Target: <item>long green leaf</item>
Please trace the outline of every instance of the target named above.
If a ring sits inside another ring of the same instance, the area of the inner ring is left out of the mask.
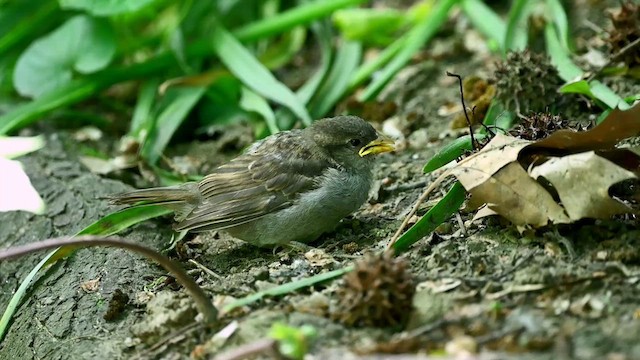
[[[347,90],[349,79],[349,75],[353,73],[359,65],[362,53],[362,45],[358,42],[344,42],[337,52],[330,70],[317,92],[309,103],[309,113],[315,118],[319,118],[325,116],[330,109],[341,99]]]
[[[463,0],[461,4],[463,12],[477,30],[488,39],[493,40],[502,52],[504,48],[504,43],[506,36],[506,24],[497,13],[496,13],[481,0]]]
[[[461,0],[440,0],[434,7],[429,14],[424,20],[413,27],[407,35],[406,43],[404,42],[396,55],[389,63],[364,91],[357,99],[362,102],[368,101],[376,97],[388,83],[410,60],[436,33],[447,20],[450,9]]]
[[[444,197],[433,207],[415,224],[394,243],[393,247],[396,253],[401,253],[407,250],[412,245],[431,233],[441,224],[445,221],[458,210],[464,201],[466,193],[463,186],[457,181]]]
[[[533,6],[536,1],[526,0],[515,0],[511,7],[507,23],[507,28],[505,33],[504,46],[504,51],[522,51],[527,48],[528,40],[528,24],[529,16],[533,8]]]
[[[281,33],[299,25],[307,24],[317,19],[322,18],[338,9],[357,5],[367,0],[333,0],[329,1],[323,0],[317,0],[293,8],[287,11],[261,21],[252,24],[234,32],[234,34],[240,41],[249,42]]]
[[[571,82],[582,77],[584,73],[581,69],[572,62],[567,51],[562,46],[559,40],[555,29],[552,24],[547,24],[545,28],[545,40],[548,54],[549,54],[552,63],[558,71],[561,78],[567,82]]]
[[[588,82],[581,79],[585,73],[579,67],[572,62],[568,53],[561,44],[556,31],[552,24],[547,24],[545,28],[545,36],[547,51],[551,59],[552,64],[557,68],[561,78],[568,83],[559,90],[564,93],[578,93],[586,95],[598,100],[610,108],[615,108],[619,107],[623,110],[627,109],[629,106],[622,98],[605,85],[598,81],[594,81]]]
[[[225,306],[222,310],[224,314],[238,307],[245,306],[262,299],[266,297],[271,297],[285,295],[300,289],[321,283],[325,281],[333,279],[343,275],[353,270],[353,266],[347,266],[347,267],[312,276],[264,290],[236,300]]]
[[[370,60],[361,65],[352,77],[351,77],[349,85],[349,92],[354,90],[368,79],[377,71],[388,63],[404,48],[410,34],[405,34],[388,46],[372,60]]]
[[[465,151],[469,151],[473,150],[473,146],[470,135],[464,135],[450,142],[446,145],[435,155],[427,162],[423,169],[423,173],[429,173],[453,161],[463,155]],[[474,140],[480,140],[486,138],[486,135],[482,134],[474,134]]]
[[[269,130],[272,135],[280,131],[277,124],[274,112],[273,111],[266,100],[262,97],[257,94],[246,87],[242,87],[242,96],[240,102],[240,106],[244,109],[248,111],[252,111],[257,113],[261,115],[265,121]]]
[[[0,15],[0,55],[5,55],[7,51],[21,43],[28,41],[30,37],[44,28],[45,29],[52,23],[60,19],[57,1],[51,0],[33,0],[27,1],[23,0],[14,2],[7,6],[5,4]]]
[[[168,68],[177,65],[175,57],[171,52],[167,51],[147,61],[125,67],[108,69],[98,74],[77,79],[68,85],[38,99],[20,106],[10,112],[0,116],[0,135],[13,132],[28,125],[41,118],[50,111],[80,102],[117,83],[127,81],[147,78],[161,74]],[[306,24],[323,17],[340,8],[362,2],[364,0],[343,0],[329,1],[319,0],[295,8],[268,18],[247,25],[234,31],[239,41],[248,42],[255,41],[282,32],[289,30],[296,26]],[[214,52],[209,39],[200,39],[185,49],[186,57],[191,59],[209,56]]]
[[[547,13],[555,25],[557,32],[558,30],[559,37],[561,44],[566,51],[570,52],[572,48],[571,43],[569,23],[566,13],[562,4],[559,0],[547,0]]]
[[[166,146],[177,129],[183,122],[187,116],[203,95],[206,89],[203,87],[180,87],[170,89],[166,97],[173,91],[173,96],[167,106],[163,108],[158,115],[150,132],[147,136],[141,150],[141,156],[151,164],[155,164],[160,157]]]
[[[296,96],[292,91],[274,77],[272,73],[263,65],[231,34],[222,25],[218,24],[213,32],[211,40],[216,53],[222,62],[243,84],[264,97],[281,104],[287,107],[307,125],[311,124],[311,119],[304,105]]]
[[[76,235],[102,235],[107,236],[115,234],[127,228],[144,221],[170,213],[168,209],[152,205],[146,205],[126,209],[110,214],[95,222],[88,226]],[[35,266],[23,280],[11,299],[0,319],[0,342],[4,338],[9,328],[10,322],[22,301],[31,283],[36,275],[45,265],[58,258],[69,249],[58,248],[47,255]]]
[[[145,140],[140,137],[143,130],[147,130],[146,136],[151,128],[151,123],[153,123],[152,116],[152,111],[155,98],[160,84],[157,79],[154,79],[143,83],[137,96],[137,100],[131,120],[129,134],[140,141]]]

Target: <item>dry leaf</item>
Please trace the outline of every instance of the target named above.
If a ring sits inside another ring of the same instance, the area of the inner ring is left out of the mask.
[[[637,178],[635,174],[600,156],[592,151],[561,157],[555,157],[532,169],[530,173],[534,178],[541,176],[548,180],[555,188],[566,211],[572,221],[584,218],[607,218],[617,214],[634,212],[631,208],[610,197],[608,190],[614,184],[624,180]]]
[[[578,132],[568,130],[558,131],[543,140],[532,142],[504,135],[496,135],[483,149],[456,164],[448,173],[454,175],[472,196],[469,205],[475,207],[486,204],[487,208],[503,216],[518,226],[529,225],[539,227],[550,223],[567,223],[584,218],[607,218],[616,214],[634,212],[631,208],[609,196],[609,188],[620,181],[638,178],[634,173],[640,171],[640,156],[631,149],[615,149],[615,145],[623,139],[640,134],[640,104],[627,111],[614,110],[600,125],[588,131]],[[560,204],[549,191],[534,179],[544,177],[555,189],[560,199]],[[554,157],[548,158],[551,149]],[[484,215],[490,213],[486,209]]]
[[[487,181],[469,191],[472,195],[471,202],[482,204],[486,203],[489,208],[509,220],[516,225],[525,225],[529,224],[538,227],[546,225],[550,221],[557,223],[568,223],[569,219],[562,208],[542,186],[529,176],[525,170],[516,162],[512,162],[500,170]]]
[[[616,109],[611,112],[604,121],[597,126],[587,131],[578,132],[569,130],[562,130],[558,131],[528,147],[527,151],[532,151],[538,149],[559,149],[574,153],[604,149],[611,149],[619,142],[624,139],[640,135],[640,102],[629,110],[623,111]]]
[[[498,171],[506,165],[517,160],[519,152],[525,147],[531,143],[530,141],[516,138],[500,134],[496,134],[494,138],[478,152],[466,158],[457,164],[454,168],[450,169],[450,173],[455,176],[468,191],[482,184],[488,180]]]

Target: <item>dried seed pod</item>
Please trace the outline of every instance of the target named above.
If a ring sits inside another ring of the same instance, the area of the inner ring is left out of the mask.
[[[613,28],[609,33],[609,47],[611,55],[615,55],[632,42],[640,38],[640,5],[630,0],[621,3],[621,9],[617,12],[611,13],[610,16],[612,22]],[[622,56],[618,60],[622,61],[630,67],[640,66],[640,47],[637,47]]]
[[[408,268],[408,262],[404,259],[396,257],[388,251],[381,254],[366,254],[363,259],[356,262],[354,271],[345,275],[341,288],[338,293],[339,297],[339,303],[333,314],[334,318],[349,326],[359,325],[364,326],[376,326],[381,327],[403,325],[406,321],[411,311],[413,296],[415,292],[415,286]]]
[[[559,101],[557,90],[564,83],[555,67],[551,63],[548,55],[535,53],[526,50],[521,52],[512,52],[507,55],[506,59],[497,63],[493,81],[496,86],[496,97],[509,109],[521,113],[544,111],[553,107],[557,110],[567,105],[563,101]]]
[[[519,124],[514,127],[510,132],[513,136],[532,141],[545,138],[555,131],[562,129],[571,129],[569,121],[562,119],[560,116],[547,113],[535,113],[525,118],[521,119]]]

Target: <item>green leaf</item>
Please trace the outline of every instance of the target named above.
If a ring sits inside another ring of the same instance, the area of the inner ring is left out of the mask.
[[[307,24],[313,21],[324,17],[338,9],[350,6],[355,6],[367,0],[334,0],[330,1],[320,0],[315,0],[300,5],[279,14],[251,24],[234,32],[235,36],[243,41],[250,42],[261,38],[265,38],[282,32],[297,26]]]
[[[274,134],[280,131],[277,125],[275,115],[268,103],[265,99],[249,89],[243,86],[242,91],[242,96],[240,102],[240,106],[244,109],[248,111],[252,111],[257,113],[261,115],[267,124],[268,127],[271,134]]]
[[[429,173],[446,165],[447,164],[463,155],[465,151],[469,151],[473,150],[473,146],[470,135],[464,135],[447,144],[433,157],[426,164],[423,169],[423,173]],[[474,139],[479,140],[486,138],[486,135],[482,134],[474,134]]]
[[[576,93],[586,95],[592,98],[600,101],[608,107],[614,109],[619,107],[623,110],[628,109],[629,105],[618,95],[605,85],[598,81],[594,80],[590,82],[580,79],[584,76],[584,72],[576,65],[571,60],[568,52],[561,44],[556,31],[551,24],[547,24],[545,28],[545,38],[547,46],[547,51],[550,55],[552,64],[557,68],[562,79],[568,82],[558,90],[562,93]]]
[[[160,75],[176,64],[175,57],[169,52],[165,52],[149,60],[124,67],[109,69],[89,78],[78,79],[68,85],[40,98],[22,105],[10,112],[0,116],[0,134],[11,133],[36,121],[52,110],[78,103],[117,83],[121,82],[147,78]],[[315,20],[326,16],[337,9],[347,6],[357,4],[365,0],[335,0],[333,1],[316,1],[296,7],[271,17],[248,24],[234,31],[234,35],[241,41],[249,42],[268,37],[291,29],[296,26],[307,24]],[[213,51],[209,39],[198,39],[188,46],[185,51],[188,59],[198,59],[212,55]]]
[[[322,84],[308,105],[309,112],[313,118],[320,118],[326,115],[344,95],[348,87],[349,81],[349,75],[356,71],[362,55],[362,45],[357,42],[344,42],[336,53],[330,69]]]
[[[464,201],[466,193],[463,186],[457,181],[444,197],[433,207],[415,224],[394,243],[393,247],[396,253],[401,253],[409,249],[409,247],[431,233],[458,210]]]
[[[280,296],[288,294],[300,289],[321,283],[341,276],[353,270],[354,266],[347,266],[347,267],[319,274],[306,278],[287,283],[265,290],[257,292],[243,298],[238,299],[228,304],[223,308],[222,312],[226,313],[236,308],[248,305],[252,303],[260,300],[266,297]]]
[[[409,24],[410,19],[406,12],[397,10],[390,8],[355,8],[351,9],[343,9],[335,12],[332,17],[333,22],[343,35],[345,39],[352,41],[361,41],[374,44],[389,44],[395,37],[395,33]]]
[[[106,67],[113,58],[116,48],[114,33],[108,22],[83,15],[79,15],[70,19],[55,31],[46,36],[35,41],[21,54],[16,65],[13,78],[16,89],[21,95],[37,98],[47,93],[60,88],[70,83],[73,77],[73,71],[85,74],[93,73]]]
[[[498,101],[494,99],[491,103],[483,121],[483,124],[493,129],[497,130],[506,131],[512,127],[515,119],[515,115],[511,112],[505,109],[502,104]],[[488,133],[484,127],[480,129],[480,133],[484,134]]]
[[[461,0],[439,0],[427,17],[412,28],[398,50],[397,54],[393,57],[384,69],[375,78],[358,98],[359,102],[366,102],[376,97],[386,85],[410,60],[436,33],[447,20],[450,9]]]
[[[582,70],[571,61],[568,51],[563,48],[558,38],[557,33],[552,24],[547,24],[545,27],[545,37],[547,52],[551,58],[551,62],[557,69],[561,78],[567,82],[571,82],[582,77],[584,73]]]
[[[175,88],[168,89],[154,124],[141,149],[141,156],[151,164],[155,164],[160,157],[166,146],[177,129],[183,122],[205,92],[205,87],[185,87]]]
[[[156,1],[157,0],[58,0],[62,9],[83,10],[95,16],[108,16],[120,14],[133,13]]]
[[[0,55],[5,56],[8,50],[23,44],[31,40],[36,34],[41,33],[61,18],[56,0],[22,0],[20,1],[14,1],[10,4],[3,6],[0,5]]]
[[[171,210],[157,205],[137,205],[118,211],[112,213],[91,224],[80,231],[77,235],[99,235],[108,236],[116,234],[132,226],[144,221],[171,213]]]
[[[463,0],[461,4],[463,12],[478,31],[488,39],[495,41],[498,45],[499,48],[502,52],[504,48],[504,43],[506,36],[506,24],[497,13],[496,13],[481,0]]]
[[[547,16],[551,17],[554,24],[559,35],[560,42],[564,49],[568,52],[570,52],[572,47],[571,44],[569,23],[567,17],[567,15],[562,4],[559,0],[547,0],[547,5],[548,9],[546,12]]]
[[[137,100],[131,120],[129,134],[133,137],[142,142],[151,129],[153,123],[152,114],[153,106],[160,83],[157,79],[154,79],[149,81],[144,82],[140,88],[137,98]]]
[[[263,65],[231,34],[224,28],[218,24],[213,32],[211,42],[217,54],[221,61],[229,70],[248,87],[257,93],[288,108],[307,125],[311,124],[311,119],[304,105],[291,90],[275,78],[271,72]]]
[[[102,235],[107,236],[115,234],[127,228],[144,221],[170,213],[168,209],[153,205],[144,205],[129,208],[110,214],[93,223],[78,233],[77,235]],[[62,247],[54,250],[45,256],[29,273],[23,280],[11,299],[0,320],[0,342],[4,338],[9,328],[10,322],[22,301],[32,281],[39,271],[46,265],[58,259],[64,254],[68,254],[68,249]]]
[[[504,51],[522,51],[527,48],[528,40],[528,24],[529,16],[533,8],[535,1],[527,0],[515,0],[511,7],[507,22],[507,28],[505,33],[504,46]]]
[[[288,359],[302,360],[309,350],[311,340],[316,336],[317,331],[313,326],[305,325],[299,328],[293,327],[277,322],[272,325],[269,334],[270,337],[278,341],[278,347],[281,355]]]

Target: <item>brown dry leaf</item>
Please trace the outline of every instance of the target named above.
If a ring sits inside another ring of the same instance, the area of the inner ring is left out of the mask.
[[[611,112],[604,121],[597,126],[587,131],[560,130],[552,134],[546,138],[538,141],[528,147],[528,151],[539,149],[559,149],[574,153],[603,149],[611,149],[619,142],[624,139],[640,135],[640,102],[630,109],[623,111],[616,109]]]
[[[550,221],[557,223],[568,223],[569,219],[562,208],[556,203],[552,197],[542,186],[529,176],[525,170],[516,162],[512,162],[497,172],[487,181],[469,191],[472,195],[470,202],[480,205],[486,203],[487,207],[506,218],[516,225],[532,225],[538,227],[546,225]]]
[[[454,168],[450,169],[450,173],[455,176],[468,191],[484,183],[488,180],[498,171],[506,165],[517,160],[519,152],[526,146],[531,144],[530,141],[500,134],[496,134],[496,136],[486,145],[481,150],[459,162]]]
[[[553,158],[542,164],[532,169],[531,174],[534,178],[543,177],[549,181],[557,191],[563,206],[572,221],[584,218],[608,218],[614,215],[633,212],[633,209],[610,197],[608,191],[613,184],[624,180],[637,178],[635,174],[600,156],[593,151]]]

